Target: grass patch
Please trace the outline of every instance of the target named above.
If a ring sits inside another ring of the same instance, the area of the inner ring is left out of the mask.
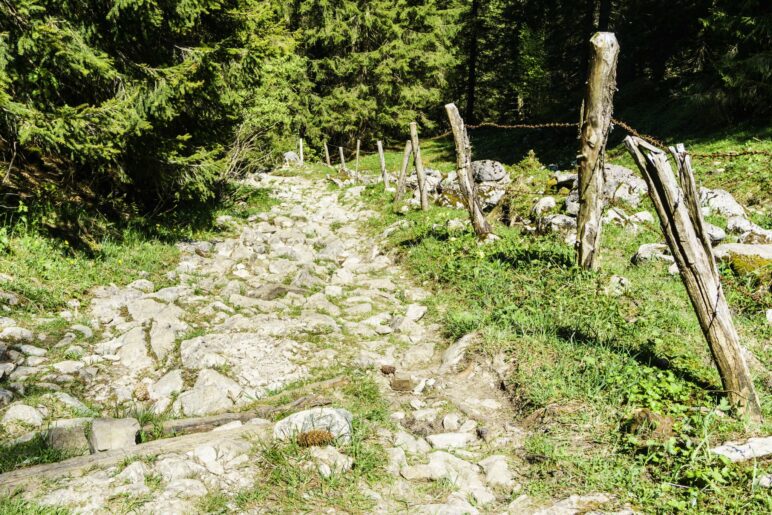
[[[661,264],[633,266],[629,260],[640,244],[663,240],[657,225],[645,226],[635,235],[615,225],[605,225],[600,271],[592,274],[574,267],[574,251],[556,236],[539,236],[499,225],[494,228],[501,240],[481,247],[470,232],[449,232],[445,226],[450,218],[465,218],[465,213],[439,207],[397,215],[391,210],[391,197],[380,185],[368,187],[362,197],[379,214],[366,223],[373,235],[403,219],[407,222],[389,236],[389,245],[420,283],[434,286],[433,300],[449,338],[479,329],[484,336],[480,351],[491,354],[503,353],[510,366],[506,387],[525,424],[533,414],[548,413],[539,423],[524,452],[526,487],[531,495],[555,498],[594,491],[622,492],[621,500],[645,511],[769,512],[770,495],[751,487],[753,477],[772,471],[769,462],[746,465],[728,464],[706,452],[709,447],[727,439],[771,433],[772,424],[749,430],[731,416],[721,393],[721,384],[680,278],[670,276]],[[724,285],[742,341],[768,366],[771,360],[765,344],[772,335],[762,313],[772,306],[772,295],[756,282],[723,267]],[[519,189],[512,209],[526,217],[533,200],[549,192],[548,173],[532,156],[513,164],[514,155],[504,158]],[[628,434],[620,429],[637,409],[648,409],[672,421],[673,427],[667,437],[650,441],[647,434]],[[723,186],[731,192],[749,186],[741,178],[758,174],[752,159],[726,176],[700,175],[707,187]],[[613,274],[628,278],[631,288],[618,297],[605,293]],[[767,420],[772,414],[769,385],[760,380],[757,386]],[[693,140],[692,151],[705,151],[725,144],[706,138]],[[433,141],[426,143],[427,154],[443,159],[443,142]],[[477,146],[475,158],[498,158],[488,143]],[[510,132],[492,133],[492,140],[504,146]],[[760,187],[769,199],[770,189],[763,179],[752,187]],[[471,133],[474,144],[482,130]],[[652,210],[646,199],[641,208]]]
[[[41,464],[60,462],[75,455],[63,451],[51,448],[47,443],[43,436],[38,435],[29,441],[12,445],[4,445],[0,446],[0,473],[4,473],[18,468]]]
[[[65,508],[42,506],[34,502],[25,500],[21,496],[21,491],[10,495],[0,495],[0,515],[66,515],[71,512]]]

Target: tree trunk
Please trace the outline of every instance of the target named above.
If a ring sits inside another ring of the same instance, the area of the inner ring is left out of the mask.
[[[326,140],[324,143],[324,149],[325,153],[326,165],[330,168],[332,168],[329,150]]]
[[[418,182],[421,209],[425,211],[429,209],[428,198],[428,194],[426,186],[426,177],[422,162],[416,122],[411,122],[410,129],[411,138],[414,161]]]
[[[389,183],[387,170],[386,165],[385,158],[382,141],[378,140],[377,143],[377,147],[379,155],[381,171],[384,188],[389,188]]]
[[[681,277],[697,316],[730,402],[737,410],[755,421],[761,421],[762,416],[760,404],[749,372],[720,282],[720,278],[702,216],[689,156],[682,145],[671,149],[679,168],[681,187],[679,188],[665,153],[637,137],[630,136],[625,139],[625,144],[647,182],[649,193],[660,220],[663,233],[680,271]]]
[[[451,103],[445,106],[453,133],[456,148],[457,178],[461,192],[470,215],[471,221],[477,236],[482,239],[489,235],[492,231],[491,226],[484,217],[476,197],[471,165],[471,144],[464,123],[455,104]]]
[[[401,166],[394,200],[395,206],[400,202],[405,190],[407,177],[407,173],[410,157],[412,153],[412,144],[410,140],[407,140],[406,143]]]
[[[604,32],[610,29],[611,14],[613,6],[613,0],[599,0],[599,14],[597,30]]]
[[[477,68],[478,54],[479,8],[480,0],[472,0],[470,15],[470,26],[469,42],[467,80],[467,93],[465,115],[466,119],[472,123],[475,121],[474,112],[476,97]]]
[[[300,166],[304,165],[304,143],[302,138],[300,138],[299,141],[299,152]]]
[[[598,32],[590,40],[592,51],[589,68],[586,92],[581,115],[579,169],[579,199],[580,207],[577,220],[577,258],[579,266],[586,269],[596,269],[600,243],[603,202],[602,198],[605,148],[609,130],[613,107],[612,101],[615,88],[616,65],[619,47],[614,33]]]

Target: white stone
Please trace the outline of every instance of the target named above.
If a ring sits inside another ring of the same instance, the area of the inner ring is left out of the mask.
[[[329,477],[333,474],[339,474],[348,471],[353,467],[354,461],[352,458],[343,454],[334,447],[329,445],[324,447],[312,447],[309,452],[316,464],[318,472],[324,477]]]
[[[80,369],[84,367],[84,363],[80,361],[66,360],[53,364],[52,367],[61,373],[68,374],[72,374],[77,373]]]
[[[228,396],[227,392],[222,390],[216,386],[199,386],[181,394],[174,403],[175,410],[179,410],[184,416],[203,416],[221,412],[227,411],[233,408],[234,403]]]
[[[385,450],[389,459],[386,469],[392,476],[399,476],[401,468],[408,466],[407,465],[406,455],[404,449],[397,447],[392,447]]]
[[[91,428],[88,437],[92,453],[117,449],[129,448],[136,446],[136,435],[140,428],[138,421],[133,418],[116,419],[108,418],[97,418],[92,421]]]
[[[150,398],[153,400],[157,400],[161,398],[170,397],[175,393],[181,392],[184,386],[184,383],[181,369],[175,369],[168,372],[148,388]]]
[[[351,423],[353,418],[349,411],[338,408],[314,408],[293,414],[276,423],[274,430],[274,438],[280,440],[289,440],[294,438],[299,434],[315,429],[320,429],[329,431],[337,441],[345,443],[350,442],[352,429]]]
[[[242,395],[242,388],[233,380],[212,369],[205,369],[200,371],[194,387],[199,388],[209,386],[215,387],[226,393],[229,398],[235,402]]]
[[[138,279],[127,285],[128,288],[131,288],[145,293],[149,293],[153,292],[154,288],[154,284],[150,281],[146,279]]]
[[[40,411],[33,407],[22,404],[14,404],[9,407],[2,419],[2,424],[6,426],[20,423],[35,427],[40,427],[43,423],[44,418]]]
[[[655,221],[654,216],[650,212],[646,211],[642,211],[632,215],[629,220],[635,223],[648,223],[653,224]]]
[[[218,461],[217,451],[212,445],[198,445],[193,452],[193,454],[198,462],[206,468],[210,472],[216,475],[222,475],[224,472],[224,468]]]
[[[410,304],[407,308],[405,318],[414,322],[419,321],[424,316],[427,311],[428,307],[418,304]]]
[[[486,480],[489,485],[493,487],[498,487],[508,489],[512,489],[515,485],[514,477],[510,470],[505,456],[501,455],[493,455],[477,463],[484,469],[486,476]]]
[[[449,432],[454,432],[459,430],[460,424],[460,419],[459,415],[455,413],[445,415],[443,419],[442,424],[444,429]]]
[[[116,477],[117,480],[126,483],[144,483],[145,478],[149,471],[147,466],[141,461],[134,461],[123,469]]]
[[[41,357],[45,356],[47,354],[47,350],[36,346],[25,344],[18,347],[20,351],[24,354],[28,356]],[[30,335],[32,334],[30,331]],[[1,335],[0,339],[2,339]]]
[[[451,449],[464,448],[476,438],[472,434],[464,432],[454,432],[452,433],[440,433],[427,436],[426,439],[433,448],[438,449]]]
[[[0,341],[6,341],[16,343],[30,342],[34,340],[34,334],[27,329],[11,326],[13,327],[7,327],[0,331]]]
[[[710,449],[713,453],[725,456],[730,460],[734,462],[740,462],[764,457],[772,455],[772,435],[767,437],[753,438],[742,444],[729,442],[717,447]]]
[[[395,434],[393,443],[395,447],[399,447],[412,454],[421,454],[429,452],[431,449],[430,445],[422,438],[417,438],[404,431],[400,431]]]
[[[138,372],[145,369],[150,368],[154,365],[154,361],[150,357],[148,353],[145,338],[145,330],[141,327],[136,327],[122,336],[123,343],[116,353],[119,357],[122,364],[133,372]]]

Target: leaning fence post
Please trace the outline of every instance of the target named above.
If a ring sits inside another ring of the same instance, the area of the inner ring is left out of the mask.
[[[616,81],[616,67],[619,49],[615,34],[608,32],[597,32],[591,39],[591,52],[586,92],[581,114],[579,168],[579,211],[577,219],[577,258],[579,266],[586,269],[596,269],[599,251],[602,224],[601,219],[603,206],[604,156],[613,108],[612,102]]]
[[[343,147],[338,147],[339,149],[340,162],[341,166],[341,171],[344,172],[346,171],[346,166]]]
[[[637,137],[629,136],[625,140],[625,144],[647,182],[649,193],[660,220],[663,233],[680,272],[681,278],[689,296],[731,404],[754,421],[761,421],[762,416],[760,404],[749,372],[720,282],[720,278],[708,236],[705,229],[689,156],[682,145],[671,149],[679,169],[680,189],[665,152]]]
[[[304,165],[304,145],[303,138],[299,138],[299,154],[300,166]]]
[[[326,163],[327,167],[332,168],[329,150],[328,145],[326,141],[324,141],[324,146]]]
[[[355,172],[358,176],[359,169],[359,165],[360,151],[361,140],[357,138],[356,145],[356,157],[355,168]]]
[[[410,131],[414,161],[418,182],[421,209],[425,211],[429,209],[428,198],[428,194],[426,186],[426,178],[421,156],[416,122],[410,122]]]
[[[394,199],[395,207],[400,201],[404,193],[406,185],[407,173],[410,157],[412,153],[412,144],[410,140],[407,140],[405,147],[396,190]]]
[[[474,185],[471,166],[471,145],[466,128],[455,104],[450,103],[445,106],[454,137],[456,152],[456,167],[458,183],[473,225],[476,235],[480,238],[484,238],[492,232],[492,228],[485,218],[477,200]]]
[[[389,183],[384,153],[382,141],[377,141],[377,146],[380,162],[383,184],[384,182],[384,188],[389,188]]]

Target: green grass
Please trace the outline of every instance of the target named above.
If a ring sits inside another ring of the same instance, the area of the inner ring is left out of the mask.
[[[58,462],[74,456],[66,452],[49,447],[44,437],[37,435],[32,440],[14,445],[4,445],[0,446],[0,474],[19,468],[24,467],[41,464]]]
[[[21,497],[20,493],[8,495],[0,495],[0,515],[68,515],[70,511],[63,508],[42,506],[33,502],[25,500]]]
[[[588,273],[574,267],[574,251],[557,237],[529,235],[518,228],[494,227],[501,240],[481,247],[470,233],[449,233],[445,227],[449,218],[467,218],[464,212],[435,207],[426,212],[412,211],[403,216],[392,213],[391,198],[380,185],[368,188],[362,196],[378,214],[367,225],[373,234],[404,218],[410,225],[390,235],[389,244],[418,281],[433,285],[432,307],[442,317],[444,330],[451,339],[478,329],[483,335],[478,351],[489,355],[504,353],[511,367],[505,387],[522,419],[541,408],[557,405],[556,413],[535,430],[523,456],[526,491],[537,497],[556,498],[598,490],[619,493],[622,500],[644,511],[688,511],[706,513],[767,513],[772,506],[769,494],[750,487],[754,475],[772,472],[770,462],[745,465],[730,465],[706,452],[707,447],[728,439],[771,433],[771,424],[749,429],[732,417],[705,414],[717,407],[730,412],[722,400],[720,381],[680,279],[669,275],[662,264],[632,266],[629,259],[640,244],[663,240],[658,226],[646,226],[635,236],[614,225],[605,226],[599,273]],[[768,368],[772,361],[768,347],[772,332],[762,313],[772,306],[770,290],[722,266],[723,281],[741,339]],[[475,158],[504,158],[519,189],[511,204],[517,213],[527,217],[532,201],[549,192],[548,173],[532,156],[521,163],[508,139],[513,131],[488,131],[488,140],[476,149]],[[760,159],[740,159],[726,175],[704,173],[698,165],[698,177],[706,186],[726,188],[744,202],[753,197],[772,198],[768,180],[759,178]],[[620,429],[635,408],[648,408],[675,421],[672,439],[647,443],[647,434],[626,434]],[[749,136],[740,132],[731,139],[694,139],[691,146],[696,153],[728,148]],[[453,164],[431,161],[449,159],[446,142],[429,141],[421,147],[435,169],[452,169]],[[617,298],[604,293],[612,275],[622,275],[630,281],[631,289]],[[760,380],[757,386],[767,420],[772,416],[771,386]],[[756,221],[770,228],[768,211],[755,214]],[[769,141],[751,142],[753,148],[767,148]],[[484,130],[472,131],[473,144],[477,142]],[[652,211],[647,199],[641,208]],[[536,177],[531,185],[524,179],[528,176]],[[627,164],[619,154],[616,161]]]

